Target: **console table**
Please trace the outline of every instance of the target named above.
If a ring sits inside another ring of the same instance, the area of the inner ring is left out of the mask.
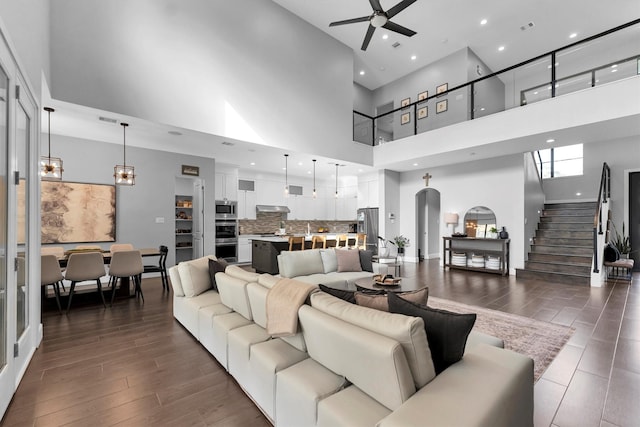
[[[510,256],[509,251],[510,239],[475,238],[463,237],[443,237],[443,268],[451,268],[466,270],[499,274],[504,276],[509,274],[509,260]],[[482,256],[484,260],[488,257],[499,257],[499,261],[498,268],[492,268],[469,266],[469,259],[474,256]],[[464,254],[466,259],[465,266],[452,264],[453,252]]]

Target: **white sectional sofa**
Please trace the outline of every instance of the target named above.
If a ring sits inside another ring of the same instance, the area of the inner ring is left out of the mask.
[[[382,427],[431,426],[533,426],[533,362],[530,358],[486,343],[501,343],[472,332],[463,359],[435,376],[422,319],[375,310],[351,304],[320,291],[313,292],[305,305],[298,310],[299,330],[294,336],[273,339],[267,332],[266,302],[269,291],[281,278],[265,274],[249,273],[234,265],[215,275],[219,292],[208,288],[208,257],[174,266],[169,270],[174,293],[174,316],[227,370],[275,426],[303,427],[308,426],[378,426]]]

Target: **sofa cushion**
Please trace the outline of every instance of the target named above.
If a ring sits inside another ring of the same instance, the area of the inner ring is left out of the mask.
[[[216,279],[218,286],[218,291],[221,298],[221,302],[249,320],[253,320],[252,313],[246,287],[247,287],[247,281],[234,277],[226,273],[216,273]]]
[[[299,276],[305,276],[317,273],[324,273],[324,269],[320,252],[320,250],[314,250],[292,251],[282,251],[278,256],[279,273],[282,277],[289,278],[293,278]]]
[[[373,272],[373,264],[372,260],[373,252],[369,250],[359,250],[360,262],[362,271]]]
[[[423,319],[436,374],[440,373],[448,367],[462,359],[465,349],[467,338],[476,320],[476,314],[460,314],[432,308],[409,301],[392,293],[388,299],[391,313],[398,313],[421,318]]]
[[[414,379],[416,387],[421,388],[435,377],[435,373],[427,338],[424,328],[424,322],[419,318],[404,316],[367,308],[345,302],[322,292],[316,292],[311,295],[311,306],[327,314],[347,322],[393,339],[400,343],[404,351]]]
[[[209,274],[211,283],[214,290],[218,290],[215,277],[215,274],[219,272],[224,272],[228,264],[226,260],[222,259],[209,259],[208,266],[209,264]]]
[[[248,271],[236,265],[230,265],[223,271],[227,274],[232,277],[249,282],[257,282],[260,274],[253,272]]]
[[[263,286],[269,289],[271,289],[280,279],[280,277],[274,276],[267,273],[265,273],[258,276],[258,283]]]
[[[326,249],[320,250],[321,257],[323,265],[323,273],[329,273],[337,271],[338,265],[335,249]]]
[[[168,270],[172,287],[174,292],[174,296],[179,297],[184,297],[185,295],[180,278],[179,270],[177,265],[172,267]]]
[[[194,297],[212,288],[212,285],[209,274],[209,266],[208,262],[211,257],[203,257],[192,261],[181,262],[178,266],[178,270],[183,290],[186,297]]]
[[[355,294],[356,304],[383,311],[390,311],[387,294],[380,294],[378,295],[367,292],[356,292]],[[428,297],[428,288],[419,289],[419,290],[403,292],[399,294],[402,298],[420,305],[426,305]],[[394,292],[389,292],[389,294],[397,294]]]
[[[317,427],[342,427],[365,426],[375,426],[383,419],[391,413],[387,408],[381,405],[355,386],[350,386],[321,400],[318,404],[318,414]],[[428,418],[428,414],[423,414],[422,417],[417,417],[415,425],[425,425]]]
[[[361,272],[362,268],[360,262],[359,250],[340,249],[335,251],[338,264],[337,272]]]

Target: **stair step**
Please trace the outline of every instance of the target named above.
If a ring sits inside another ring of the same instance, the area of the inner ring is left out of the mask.
[[[593,256],[593,248],[589,247],[564,246],[552,245],[543,245],[537,244],[531,246],[531,252],[549,254],[557,254],[562,255],[569,254],[587,256]]]
[[[590,209],[544,209],[542,213],[543,216],[573,216],[571,217],[580,216],[589,216],[593,219],[595,215],[595,211]]]
[[[548,272],[556,272],[572,274],[581,274],[588,275],[590,271],[591,267],[591,263],[587,264],[560,263],[552,262],[548,262],[527,261],[525,264],[525,270],[532,270]]]
[[[523,278],[526,279],[542,280],[540,281],[550,282],[590,286],[590,275],[576,274],[570,274],[555,272],[550,272],[522,269],[516,269],[516,277],[519,279]]]
[[[565,262],[571,264],[587,264],[591,265],[592,261],[592,254],[588,256],[579,255],[563,254],[552,254],[544,253],[530,252],[528,256],[528,261],[531,261],[563,263]]]
[[[577,239],[586,239],[593,240],[593,230],[587,230],[586,231],[580,230],[552,230],[544,229],[542,230],[537,230],[536,235],[537,238],[568,239],[574,238]]]
[[[593,227],[594,215],[589,215],[585,216],[583,215],[579,216],[563,215],[552,215],[548,216],[540,216],[540,222],[547,222],[570,223],[576,222],[581,223],[585,223],[589,224]]]
[[[538,224],[538,230],[562,230],[593,231],[593,222],[592,220],[588,222],[563,222],[543,221]]]
[[[591,238],[582,239],[570,238],[555,238],[539,237],[535,237],[534,241],[536,245],[543,245],[566,246],[571,246],[586,247],[593,248],[593,239]]]
[[[595,212],[597,206],[597,202],[568,202],[566,203],[548,203],[544,205],[545,209],[549,208],[552,209],[563,209],[572,208],[587,209],[591,209]]]

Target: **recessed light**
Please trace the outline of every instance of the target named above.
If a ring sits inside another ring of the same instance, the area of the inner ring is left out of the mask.
[[[578,192],[577,191],[576,196],[581,196],[581,194],[582,193]]]
[[[286,170],[286,167],[282,167],[282,170]]]
[[[307,171],[307,174],[311,174],[311,171]]]
[[[500,51],[504,51],[505,47],[506,46],[501,46],[497,49]]]
[[[255,162],[251,162],[250,164],[251,166],[255,166]]]
[[[389,36],[387,35],[389,34],[383,34],[382,37],[383,40],[387,40]]]
[[[613,73],[619,71],[616,69],[612,69],[611,72]]]
[[[416,60],[417,58],[417,56],[416,55],[412,55],[411,58],[411,60]]]
[[[418,163],[413,163],[413,166],[418,166]]]
[[[363,70],[362,70],[358,73],[361,75],[365,75],[365,71]]]
[[[547,138],[546,143],[551,143],[555,142],[555,139],[551,138],[549,139],[548,140]]]
[[[577,33],[571,33],[569,36],[570,39],[572,39],[576,37],[577,37]]]
[[[488,21],[486,20],[488,19],[482,19],[480,22],[481,25],[486,25]]]
[[[532,94],[536,95],[540,92],[536,91]]]
[[[485,107],[481,107],[483,108],[480,108],[480,111],[485,111]]]
[[[617,68],[617,64],[613,64],[612,66],[611,64],[611,68]]]
[[[362,169],[358,169],[358,172],[361,173],[364,171]]]

